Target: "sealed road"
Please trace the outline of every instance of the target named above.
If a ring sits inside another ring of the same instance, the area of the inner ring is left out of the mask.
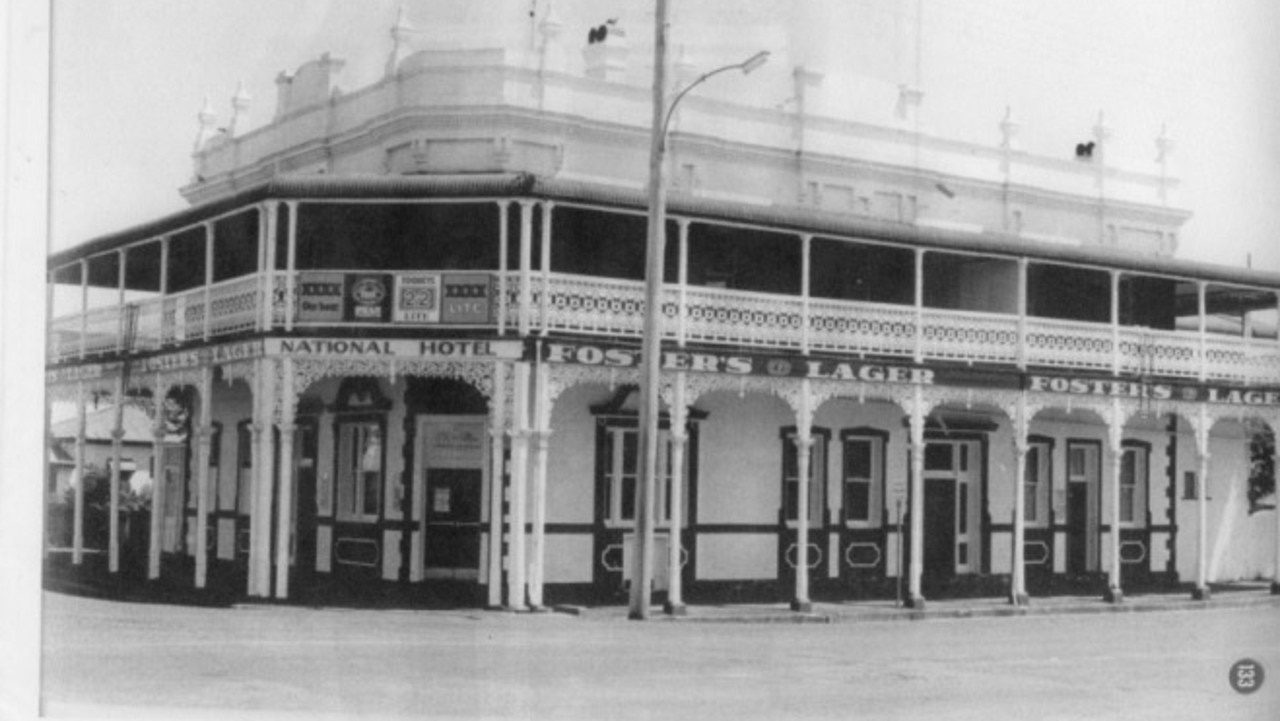
[[[47,714],[217,718],[226,713],[316,719],[336,715],[536,719],[917,719],[1280,719],[1280,614],[1274,606],[1195,611],[819,625],[648,622],[485,612],[340,611],[277,607],[232,610],[119,603],[45,593],[43,695]],[[1241,694],[1228,683],[1232,664],[1247,657],[1260,663],[1264,677],[1255,693]]]

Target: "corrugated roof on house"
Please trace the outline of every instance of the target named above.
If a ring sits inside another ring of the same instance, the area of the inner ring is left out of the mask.
[[[149,444],[154,441],[153,423],[147,413],[141,408],[126,404],[122,415],[123,443]],[[85,437],[87,441],[111,442],[115,421],[115,409],[111,406],[87,412],[85,418]],[[56,439],[75,439],[77,435],[78,420],[75,416],[52,424],[51,435]]]

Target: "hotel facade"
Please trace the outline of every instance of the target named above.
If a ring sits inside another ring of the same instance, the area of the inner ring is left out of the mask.
[[[83,483],[72,490],[73,546],[48,556],[69,573],[122,574],[143,585],[163,581],[205,593],[302,602],[408,600],[513,607],[623,602],[632,572],[638,464],[637,415],[643,319],[648,99],[625,30],[616,24],[576,45],[553,14],[539,18],[527,48],[415,49],[413,26],[401,15],[383,78],[349,93],[337,89],[343,61],[326,55],[277,78],[277,107],[269,123],[245,131],[250,100],[238,92],[225,130],[202,112],[187,210],[56,253],[49,260],[48,396],[82,419],[98,404],[146,409],[153,426],[150,510],[137,556],[123,553],[118,494],[112,494],[106,548],[85,545]],[[896,598],[920,608],[929,598],[1095,592],[1119,603],[1127,591],[1181,586],[1208,598],[1210,526],[1251,475],[1254,435],[1280,426],[1279,274],[1176,260],[1173,250],[1189,213],[1172,205],[1171,139],[1156,137],[1161,162],[1148,173],[1109,165],[1110,128],[1098,117],[1088,147],[1052,158],[1020,151],[1013,116],[994,114],[991,146],[941,138],[914,122],[922,93],[906,84],[889,89],[885,123],[845,120],[805,107],[825,81],[814,69],[786,68],[795,102],[770,108],[692,94],[674,117],[665,165],[670,184],[664,270],[654,593],[674,606],[707,601]],[[1264,572],[1280,565],[1280,523]],[[677,65],[678,83],[698,73]]]

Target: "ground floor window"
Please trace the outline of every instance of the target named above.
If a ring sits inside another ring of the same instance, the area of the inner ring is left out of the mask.
[[[616,425],[606,427],[602,461],[605,520],[607,525],[627,527],[634,525],[637,511],[636,496],[639,480],[640,454],[639,434],[637,427]],[[670,432],[665,429],[658,431],[657,483],[654,492],[655,526],[660,527],[670,526],[671,519],[672,462]]]
[[[1048,523],[1048,514],[1051,478],[1051,444],[1046,441],[1032,441],[1028,447],[1025,460],[1023,508],[1025,523],[1032,526],[1041,526]]]
[[[870,526],[879,524],[882,503],[881,495],[884,484],[884,449],[887,439],[886,433],[869,429],[845,430],[841,435],[841,444],[843,476],[843,504],[845,521],[850,524]]]
[[[823,490],[826,486],[826,467],[828,430],[816,428],[811,431],[812,444],[809,450],[808,506],[807,511],[808,522],[812,525],[821,524],[823,519],[822,512],[824,505]],[[799,518],[799,450],[796,444],[796,433],[794,427],[784,428],[782,434],[783,484],[783,508],[785,520],[789,523],[797,522]]]
[[[384,457],[381,424],[377,420],[341,421],[338,431],[337,516],[343,520],[376,521],[380,507]]]
[[[1122,456],[1119,482],[1120,484],[1120,499],[1119,514],[1120,522],[1124,524],[1141,525],[1144,519],[1144,510],[1145,503],[1144,492],[1147,484],[1149,447],[1133,442],[1126,442]]]

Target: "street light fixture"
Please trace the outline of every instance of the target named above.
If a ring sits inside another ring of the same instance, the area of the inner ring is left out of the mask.
[[[641,400],[639,423],[639,443],[641,450],[637,497],[636,542],[633,548],[629,619],[648,620],[650,613],[650,587],[653,573],[654,519],[654,490],[656,486],[659,427],[659,380],[661,333],[661,309],[664,262],[665,228],[665,180],[663,170],[663,156],[669,123],[678,103],[693,89],[715,75],[737,68],[747,75],[768,61],[769,51],[760,51],[742,62],[715,69],[700,76],[676,94],[668,104],[665,91],[667,0],[657,0],[655,19],[655,43],[652,127],[648,200],[649,210],[646,254],[645,303],[641,357],[642,375],[640,386]],[[672,543],[678,543],[678,519],[673,519]]]

